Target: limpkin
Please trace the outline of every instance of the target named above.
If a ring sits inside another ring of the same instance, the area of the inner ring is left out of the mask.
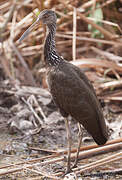
[[[69,125],[68,117],[69,115],[78,122],[79,128],[79,140],[77,153],[74,166],[76,165],[78,160],[79,151],[81,143],[81,123],[84,127],[93,138],[95,142],[99,145],[104,145],[108,138],[108,134],[107,129],[101,108],[94,89],[92,85],[82,70],[74,65],[68,62],[61,57],[56,50],[55,45],[56,22],[56,15],[54,11],[46,9],[42,11],[39,15],[37,19],[25,32],[18,41],[22,41],[40,21],[41,20],[43,24],[47,24],[48,34],[45,41],[44,50],[44,57],[45,63],[47,67],[47,80],[50,92],[55,103],[59,109],[62,116],[64,117],[66,126],[68,142],[68,149],[67,168],[66,173],[71,171],[70,163],[71,145],[71,135]]]

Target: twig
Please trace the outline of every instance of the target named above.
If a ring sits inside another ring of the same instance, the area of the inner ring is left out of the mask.
[[[14,51],[21,63],[25,69],[28,75],[28,79],[30,80],[31,85],[36,86],[36,84],[31,72],[28,67],[25,61],[18,50],[13,42],[11,42],[12,47]]]
[[[122,33],[122,30],[118,24],[108,21],[99,19],[96,20],[99,22],[103,22],[101,23],[106,24],[112,26],[117,27],[120,32]],[[95,21],[95,18],[89,17],[87,18],[94,21]],[[99,6],[99,8],[100,8],[100,7]],[[96,9],[97,9],[97,8],[96,7]]]
[[[79,40],[91,42],[100,43],[111,45],[115,45],[122,46],[122,42],[114,41],[110,40],[112,41],[99,39],[92,38],[82,37],[76,36],[76,39]],[[63,34],[64,33],[60,34],[62,33],[56,33],[57,38],[58,37],[62,37],[70,39],[72,39],[72,36]]]
[[[86,146],[84,146],[80,147],[80,151],[91,150],[89,149],[99,148],[99,146],[95,144],[92,145]],[[122,138],[118,138],[118,139],[108,141],[104,146],[105,148],[105,146],[114,144],[118,143],[122,143]],[[77,150],[77,148],[74,148],[70,151],[73,153],[75,153]],[[67,153],[66,149],[65,151],[61,151],[61,153],[67,154]]]
[[[100,155],[100,153],[104,153],[120,149],[122,149],[122,143],[119,143],[117,144],[100,147],[96,149],[90,150],[85,152],[81,152],[79,156],[79,159],[82,159],[90,157],[99,153]],[[49,158],[55,157],[58,155],[49,155],[51,156],[47,156],[40,158],[38,158],[31,160],[20,163],[19,163],[12,165],[8,165],[0,168],[1,169],[9,167],[14,166],[30,163],[30,162],[33,163],[32,162],[34,163],[39,161],[42,160]],[[65,157],[61,157],[56,159],[45,161],[46,162],[41,162],[40,165],[44,165],[48,164],[47,165],[57,162],[64,160],[65,160]],[[11,173],[23,170],[23,167],[18,167],[20,168],[9,169],[8,171],[8,169],[3,172],[0,173],[0,176]],[[35,164],[33,166],[33,164],[29,165],[26,165],[26,168],[32,168]],[[74,159],[75,157],[75,155],[74,155],[70,158]],[[60,175],[63,173],[60,173],[56,175]],[[88,166],[90,166],[89,164]],[[85,167],[86,169],[86,166]]]
[[[37,7],[35,10],[34,8],[34,11],[30,13],[26,16],[20,21],[16,24],[15,31],[15,36],[14,34],[15,37],[20,34],[20,30],[23,28],[27,27],[28,25],[32,24],[33,17],[32,19],[34,13],[35,14],[40,11],[38,9]],[[16,42],[19,44],[19,41]]]
[[[80,152],[79,154],[79,158],[78,158],[79,160],[89,158],[97,155],[102,154],[109,152],[119,150],[117,149],[122,149],[122,143],[118,143],[118,144],[109,145],[101,147],[100,147],[94,149],[88,150],[84,152]],[[65,160],[65,157],[61,157],[56,159],[43,162],[41,162],[42,165],[51,164],[55,162],[57,162]],[[74,153],[71,157],[72,161],[73,160],[75,159],[75,155]]]
[[[30,99],[34,101],[34,103],[38,108],[38,109],[40,112],[43,118],[42,121],[45,122],[46,122],[47,119],[42,109],[39,104],[34,95],[33,96],[32,94],[28,100],[29,103],[29,99]],[[43,121],[43,119],[44,119],[44,120]]]
[[[107,0],[106,2],[102,4],[98,7],[96,7],[96,10],[100,8],[102,8],[114,2],[115,1],[117,0]],[[86,8],[85,9],[91,6],[93,2],[92,0],[91,0],[91,4],[88,4],[88,6],[84,6],[84,3],[82,7],[82,8]],[[90,10],[86,12],[85,15],[87,15],[91,13],[91,10]],[[95,1],[99,1],[101,0],[97,0]]]
[[[114,96],[112,97],[105,97],[105,100],[109,100],[118,101],[122,101],[122,96],[117,96],[119,97]]]
[[[57,151],[45,149],[40,148],[36,147],[33,147],[29,146],[28,148],[31,150],[44,152],[47,153],[52,153],[55,154],[53,153],[57,154]]]
[[[95,169],[93,168],[98,168],[98,167],[112,162],[117,161],[121,159],[122,159],[122,152],[118,153],[117,153],[108,157],[104,158],[88,164],[81,166],[77,168],[74,168],[73,171],[74,172],[77,174],[82,173],[86,171],[89,171]],[[54,174],[57,176],[63,175],[62,174],[62,172],[58,173]]]
[[[103,177],[104,175],[113,176],[118,175],[122,175],[122,169],[115,169],[111,170],[105,171],[100,172],[87,174],[83,175],[83,177]]]
[[[15,10],[13,14],[12,24],[11,25],[10,35],[10,39],[12,42],[14,38],[14,34],[16,22],[17,14],[17,10]]]
[[[14,164],[10,164],[0,167],[0,169],[10,168],[13,167],[17,166],[31,163],[35,163],[39,161],[42,161],[49,158],[53,158],[57,157],[57,153],[56,155],[54,154],[50,155],[47,156],[41,157],[34,159],[28,160]],[[1,172],[0,174],[1,176]]]
[[[41,148],[30,147],[28,148],[32,148],[32,150],[42,151],[46,151],[47,152],[48,151],[52,153],[54,153],[54,151],[57,155],[58,157],[58,155],[67,154],[67,150],[55,151],[54,150],[52,151],[53,150],[41,149],[43,148],[39,149]],[[86,146],[84,146],[80,147],[80,151],[84,151],[96,148],[99,148],[99,146],[95,144],[92,145]],[[121,143],[122,142],[122,138],[120,138],[118,139],[112,140],[107,142],[104,146],[110,145],[118,143]],[[71,153],[75,153],[77,150],[77,148],[72,148]]]
[[[7,60],[6,56],[3,55],[3,52],[1,56],[0,54],[0,61],[4,68],[4,70],[7,76],[12,80],[14,80],[12,76],[11,75],[10,71],[8,67]]]
[[[99,88],[102,88],[102,90],[106,90],[112,88],[122,87],[122,79],[114,81],[104,83],[99,86]]]
[[[85,9],[92,6],[94,2],[95,1],[91,0],[90,1],[83,3],[83,6],[82,4],[81,8]],[[95,0],[98,1],[100,0]]]
[[[111,60],[116,62],[117,63],[120,61],[122,61],[122,57],[116,55],[105,51],[103,51],[95,47],[91,47],[90,49],[91,49],[98,54],[99,54],[106,57]]]
[[[82,166],[80,172],[78,169],[78,173],[82,173],[86,171],[91,170],[98,167],[112,162],[117,161],[121,159],[122,159],[122,152],[118,153],[117,153],[108,157],[101,159],[97,161],[84,166]]]
[[[117,35],[114,35],[109,32],[103,28],[96,24],[92,21],[79,12],[78,13],[78,14],[83,21],[87,22],[87,23],[92,25],[93,27],[97,29],[108,39],[114,39],[118,37]]]
[[[13,42],[14,36],[14,32],[16,21],[17,14],[17,10],[15,10],[13,14],[12,25],[11,26],[10,37],[10,41],[11,47]],[[11,67],[10,65],[11,69],[12,75],[15,80],[15,77],[14,68],[12,55],[11,54],[10,63]]]
[[[38,115],[33,108],[31,104],[27,101],[26,101],[24,97],[20,98],[26,103],[24,104],[27,104],[30,109],[38,121],[40,125],[42,125],[42,121]]]
[[[62,150],[64,151],[60,151],[55,154],[42,157],[26,161],[10,165],[8,165],[1,167],[0,168],[1,169],[10,167],[24,164],[24,163],[28,164],[26,163],[33,163],[47,159],[56,157],[61,156],[65,154],[67,154],[67,150]],[[116,144],[118,144],[122,142],[122,138],[120,138],[118,139],[109,141],[103,146],[107,146],[111,144],[111,145]],[[95,144],[94,145],[86,146],[80,148],[80,152],[81,151],[89,150],[95,148],[99,148],[99,146]],[[74,148],[70,151],[73,153],[77,151],[77,148]]]
[[[41,175],[51,179],[57,180],[61,180],[61,178],[59,178],[54,175],[49,174],[46,172],[39,170],[41,169],[37,170],[32,169],[25,167],[22,169],[26,169],[30,171]],[[36,168],[36,167],[35,166],[35,168]]]
[[[77,29],[76,24],[77,22],[76,15],[77,17],[76,13],[76,9],[74,6],[73,17],[73,36],[72,47],[72,51],[73,51],[72,55],[74,62],[76,59],[76,27]]]
[[[2,28],[0,28],[0,35],[1,33],[0,41],[2,41],[3,37],[2,33],[5,31],[7,25],[11,18],[16,7],[16,4],[17,0],[14,0],[14,2],[9,11],[8,16],[3,25],[2,24]]]
[[[15,87],[17,88],[16,92],[12,92],[19,96],[22,97],[20,96],[29,95],[33,95],[31,94],[35,95],[42,96],[46,98],[49,98],[50,97],[50,93],[46,90],[40,87],[41,88],[38,87],[26,86],[23,86],[19,87]]]
[[[109,69],[108,68],[108,67],[112,69],[114,69],[118,71],[122,72],[122,67],[113,62],[111,62],[107,60],[95,58],[84,58],[80,59],[75,60],[77,61],[72,61],[70,62],[77,66],[82,67],[87,67],[85,66],[94,68],[101,67]]]

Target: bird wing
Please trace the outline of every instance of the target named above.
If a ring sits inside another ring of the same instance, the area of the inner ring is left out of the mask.
[[[70,67],[73,68],[73,69],[78,75],[85,83],[86,85],[87,83],[87,85],[92,91],[96,96],[96,93],[93,86],[87,77],[84,73],[82,69],[77,67],[78,66],[74,66],[74,65],[70,63]]]
[[[69,114],[77,121],[83,125],[86,129],[93,137],[96,142],[101,144],[105,141],[107,134],[107,132],[105,122],[101,111],[100,106],[94,91],[92,89],[91,91],[92,86],[88,84],[88,80],[85,76],[84,74],[83,77],[79,71],[74,69],[74,66],[70,66],[70,64],[64,63],[50,72],[49,79],[49,87],[53,98],[56,104],[59,108],[62,113],[63,111],[62,115],[64,114],[68,115]]]

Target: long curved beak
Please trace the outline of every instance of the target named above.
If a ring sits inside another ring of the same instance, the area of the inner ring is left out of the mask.
[[[33,29],[37,24],[38,26],[38,24],[41,19],[41,14],[40,14],[35,22],[27,29],[19,39],[19,42],[21,42],[24,38],[28,36],[29,34]]]

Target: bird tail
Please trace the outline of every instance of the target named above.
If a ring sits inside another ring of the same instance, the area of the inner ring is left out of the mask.
[[[107,142],[108,138],[108,136],[106,135],[97,134],[96,136],[93,136],[94,141],[99,145],[103,145]]]

